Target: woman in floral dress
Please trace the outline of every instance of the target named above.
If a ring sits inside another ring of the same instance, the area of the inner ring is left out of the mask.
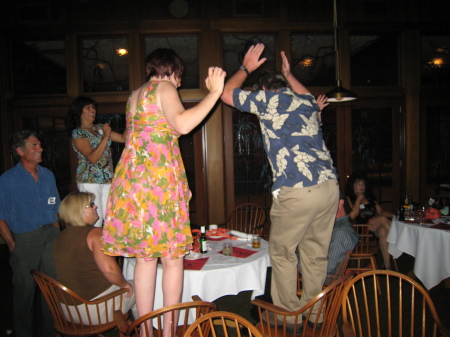
[[[146,58],[146,70],[150,80],[131,95],[127,105],[127,141],[113,178],[102,239],[104,252],[109,255],[117,255],[137,258],[134,276],[137,309],[140,317],[153,310],[157,263],[159,257],[163,268],[163,290],[164,306],[181,302],[183,279],[183,259],[193,241],[191,234],[189,218],[189,202],[191,195],[188,185],[178,143],[179,136],[190,132],[206,117],[219,98],[223,90],[225,72],[219,68],[209,68],[208,75],[205,81],[209,92],[199,104],[192,108],[185,110],[181,102],[177,89],[180,85],[184,67],[176,53],[169,49],[157,49]],[[165,336],[169,336],[170,331],[164,331]]]

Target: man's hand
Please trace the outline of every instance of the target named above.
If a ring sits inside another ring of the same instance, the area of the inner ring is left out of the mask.
[[[260,57],[263,52],[265,47],[263,43],[259,43],[251,46],[247,52],[245,56],[242,64],[247,68],[250,73],[254,71],[258,68],[268,59],[264,58],[259,59],[261,58]]]
[[[290,64],[286,56],[284,51],[281,51],[282,63],[282,73],[287,79],[291,72]]]

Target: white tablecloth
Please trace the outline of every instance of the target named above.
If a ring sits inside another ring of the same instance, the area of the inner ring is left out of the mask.
[[[182,302],[187,302],[192,301],[192,295],[198,295],[202,300],[211,302],[225,295],[235,295],[242,291],[253,291],[252,298],[264,294],[267,268],[270,266],[270,260],[268,252],[268,242],[261,239],[261,248],[257,249],[253,249],[249,242],[245,241],[223,240],[224,241],[209,241],[210,249],[207,254],[202,255],[202,257],[206,256],[210,258],[201,270],[185,270],[184,275],[184,285],[182,298]],[[222,248],[224,242],[232,242],[233,246],[257,251],[257,253],[245,258],[239,258],[231,256],[224,256],[218,253]],[[158,265],[154,309],[162,308],[163,304],[162,287],[162,266]],[[126,258],[124,262],[123,273],[126,279],[133,279],[135,263],[135,258]]]
[[[389,244],[388,251],[394,258],[398,258],[403,252],[415,257],[414,270],[415,275],[422,281],[426,288],[430,289],[438,284],[443,280],[450,276],[450,231],[439,229],[428,228],[429,225],[418,226],[418,224],[401,222],[395,219],[391,222],[391,227],[387,239]]]

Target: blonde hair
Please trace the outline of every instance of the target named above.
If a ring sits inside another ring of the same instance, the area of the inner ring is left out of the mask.
[[[86,207],[93,201],[94,201],[95,195],[91,193],[85,192],[71,192],[63,199],[59,206],[59,214],[60,220],[63,226],[83,227],[87,225],[83,220],[83,214]]]

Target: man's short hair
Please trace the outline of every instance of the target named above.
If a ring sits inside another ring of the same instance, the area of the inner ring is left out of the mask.
[[[286,79],[282,73],[278,71],[273,70],[269,70],[263,72],[259,77],[257,82],[254,87],[255,90],[264,90],[277,91],[283,88],[290,87]]]
[[[23,150],[25,149],[25,144],[27,139],[31,137],[35,137],[39,139],[39,135],[38,132],[30,130],[24,129],[26,130],[19,131],[14,134],[11,138],[10,145],[10,150],[11,154],[16,162],[20,161],[20,156],[15,149],[20,148]]]

